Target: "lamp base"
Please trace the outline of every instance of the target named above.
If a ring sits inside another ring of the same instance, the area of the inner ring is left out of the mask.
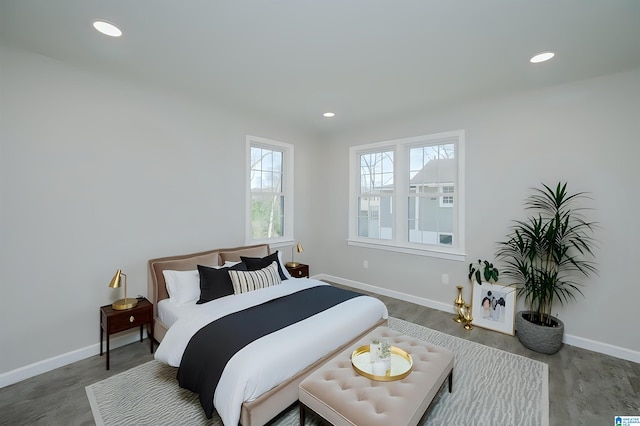
[[[285,263],[285,266],[288,267],[296,267],[300,265],[300,263],[298,262],[289,262]]]
[[[112,304],[112,308],[115,310],[123,310],[130,309],[137,306],[138,302],[139,301],[135,298],[128,298],[124,299],[120,299],[116,301]]]

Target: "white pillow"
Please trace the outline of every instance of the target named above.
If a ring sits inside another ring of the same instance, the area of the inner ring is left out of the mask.
[[[178,304],[183,304],[189,302],[198,300],[200,296],[200,282],[198,270],[184,271],[164,270],[163,273],[165,279],[167,291],[171,300]]]
[[[293,278],[290,274],[284,263],[282,259],[282,251],[278,251],[278,259],[282,270],[287,279],[291,279]]]
[[[274,260],[269,266],[259,270],[251,271],[247,271],[229,270],[228,272],[231,279],[235,295],[280,284],[281,282],[280,276],[278,270],[277,264]]]

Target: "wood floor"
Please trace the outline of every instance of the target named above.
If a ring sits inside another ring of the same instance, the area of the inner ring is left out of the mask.
[[[523,347],[515,337],[479,328],[468,331],[453,321],[450,314],[384,296],[377,296],[387,304],[389,315],[476,342],[545,362],[549,365],[549,386],[550,422],[551,426],[582,425],[612,425],[615,415],[640,415],[640,364],[565,345],[558,353],[549,356],[535,353]],[[148,340],[141,343],[133,343],[111,351],[111,370],[106,372],[104,357],[95,356],[0,389],[0,425],[94,425],[93,419],[84,388],[88,385],[153,359],[149,351]]]

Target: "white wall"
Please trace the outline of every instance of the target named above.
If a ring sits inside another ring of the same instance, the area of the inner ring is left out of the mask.
[[[0,296],[0,373],[99,343],[99,307],[123,296],[121,291],[106,287],[118,267],[128,274],[129,295],[147,294],[146,262],[149,258],[245,244],[244,227],[245,179],[245,135],[251,134],[295,144],[296,164],[308,164],[310,140],[290,124],[284,125],[165,92],[147,90],[130,83],[73,68],[49,58],[0,46],[2,65],[0,80],[0,267],[2,280]],[[304,176],[296,182],[296,209],[301,212],[299,226],[306,229],[309,206],[308,181]]]
[[[592,219],[601,223],[602,230],[596,235],[600,242],[597,257],[600,275],[587,280],[577,302],[563,307],[558,303],[554,309],[565,323],[566,333],[586,343],[591,340],[639,352],[640,342],[635,316],[635,302],[640,300],[640,287],[637,283],[635,263],[640,259],[638,217],[640,198],[636,196],[640,177],[638,162],[640,151],[640,69],[551,88],[430,111],[399,121],[382,121],[377,125],[340,135],[325,143],[324,159],[332,164],[322,196],[317,199],[315,222],[327,224],[319,238],[324,250],[312,259],[316,268],[327,274],[451,305],[456,293],[455,285],[464,285],[465,299],[471,300],[471,288],[466,277],[468,263],[479,258],[493,259],[497,241],[503,239],[512,220],[526,218],[521,203],[531,187],[567,180],[571,191],[590,191],[594,199]],[[466,130],[466,243],[467,262],[456,262],[347,246],[348,186],[348,146],[459,129]],[[450,275],[450,285],[441,283],[442,272]],[[363,267],[363,260],[368,260],[369,269]]]
[[[146,294],[146,260],[154,257],[244,243],[244,174],[245,134],[252,134],[295,144],[296,239],[302,242],[306,251],[295,258],[310,264],[312,274],[325,273],[449,305],[455,296],[455,284],[465,284],[466,299],[471,299],[465,273],[468,264],[347,246],[348,148],[352,145],[465,128],[467,143],[467,259],[490,258],[512,219],[524,217],[520,204],[530,186],[567,179],[571,189],[591,191],[598,205],[593,217],[602,223],[598,256],[601,275],[587,282],[579,302],[557,310],[571,335],[640,352],[633,305],[640,297],[632,267],[639,256],[636,215],[640,207],[635,191],[640,176],[637,168],[640,101],[640,70],[416,115],[400,121],[388,121],[322,141],[295,128],[295,123],[278,123],[246,113],[76,69],[48,58],[0,46],[0,272],[0,374],[25,366],[98,344],[98,308],[122,295],[106,286],[118,267],[127,273],[131,294]],[[450,286],[440,284],[442,272],[450,275]],[[369,269],[361,267],[364,259],[369,261]]]

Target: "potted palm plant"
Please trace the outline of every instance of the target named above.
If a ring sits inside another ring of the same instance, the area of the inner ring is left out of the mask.
[[[558,183],[555,189],[543,184],[543,188],[534,188],[533,193],[526,198],[524,204],[526,209],[535,211],[534,215],[523,221],[515,221],[505,241],[499,243],[497,256],[505,265],[501,268],[504,275],[514,282],[509,284],[517,288],[517,295],[524,298],[528,310],[516,313],[516,325],[518,338],[526,347],[535,351],[548,354],[556,353],[561,347],[564,330],[564,324],[556,317],[552,316],[553,305],[556,300],[562,304],[576,299],[576,294],[582,294],[580,288],[582,284],[579,280],[597,272],[592,249],[595,243],[593,235],[597,226],[595,222],[588,221],[583,214],[587,208],[575,205],[580,199],[589,198],[587,193],[581,192],[568,194],[566,183]]]

